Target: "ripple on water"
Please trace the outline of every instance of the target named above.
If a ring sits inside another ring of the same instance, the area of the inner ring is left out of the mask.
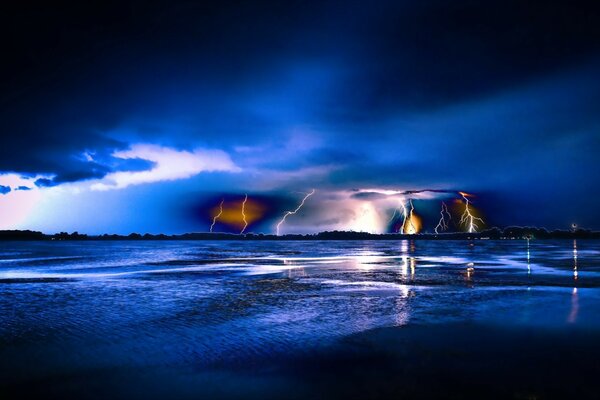
[[[231,363],[324,345],[339,337],[378,327],[418,323],[433,324],[456,321],[473,321],[503,324],[538,324],[557,327],[573,324],[597,327],[600,323],[595,316],[600,310],[599,243],[586,241],[577,242],[577,260],[573,258],[573,244],[565,241],[531,242],[528,255],[525,241],[481,241],[470,247],[462,242],[399,242],[135,242],[88,242],[76,246],[58,243],[10,244],[18,248],[2,251],[0,267],[0,358],[14,360],[13,368],[31,369],[31,357],[64,353],[63,368],[112,366],[118,364],[142,366],[151,365]]]

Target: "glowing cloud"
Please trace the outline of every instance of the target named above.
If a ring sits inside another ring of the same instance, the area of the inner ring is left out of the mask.
[[[214,231],[217,221],[225,232],[234,232],[243,233],[250,226],[254,223],[261,220],[264,216],[267,210],[267,206],[261,202],[244,195],[240,198],[223,198],[220,203],[209,210],[213,223],[211,232]]]
[[[228,155],[224,151],[198,149],[193,152],[146,144],[135,144],[129,150],[115,152],[111,156],[121,159],[140,159],[153,162],[154,166],[150,169],[145,171],[123,171],[111,173],[90,187],[94,190],[102,190],[119,189],[134,185],[163,181],[170,181],[189,178],[202,172],[215,172],[219,171],[230,172],[239,172],[240,168],[235,165]]]
[[[350,230],[360,232],[379,233],[381,229],[381,223],[379,217],[376,210],[374,206],[371,202],[364,202],[360,205],[354,209],[355,217],[349,227]]]
[[[0,196],[0,229],[18,229],[28,227],[24,224],[35,210],[41,199],[41,195],[40,190],[33,185],[33,179],[26,179],[14,174],[4,174],[0,176],[0,186],[14,189]]]
[[[411,199],[409,200],[410,209],[407,215],[407,211],[405,206],[403,202],[403,212],[405,217],[404,222],[402,228],[402,232],[405,234],[415,234],[419,232],[421,228],[421,219],[415,214],[414,210],[414,206]]]

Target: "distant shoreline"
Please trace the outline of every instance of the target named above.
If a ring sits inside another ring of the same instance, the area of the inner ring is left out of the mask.
[[[557,230],[549,231],[543,228],[521,227],[509,227],[504,229],[495,228],[475,233],[458,232],[437,234],[427,233],[410,235],[397,233],[373,234],[364,232],[342,231],[329,231],[312,234],[289,234],[277,236],[272,234],[252,233],[244,234],[222,233],[189,233],[172,235],[158,234],[144,234],[134,233],[127,235],[106,234],[100,235],[87,235],[76,232],[70,233],[45,234],[37,231],[23,230],[8,230],[0,231],[0,241],[71,241],[134,240],[207,240],[257,241],[264,240],[287,241],[360,240],[371,240],[375,241],[386,240],[483,240],[546,239],[600,239],[600,232],[580,229],[575,231],[569,231]]]

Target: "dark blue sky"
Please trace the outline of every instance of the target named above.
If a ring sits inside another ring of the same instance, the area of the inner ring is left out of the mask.
[[[472,204],[489,226],[526,225],[566,228],[572,223],[600,230],[598,155],[600,142],[600,7],[590,2],[456,1],[261,1],[177,2],[143,1],[58,3],[36,6],[19,2],[3,7],[0,25],[4,63],[0,64],[0,227],[102,233],[207,231],[221,199],[227,199],[225,214],[232,213],[248,193],[253,216],[249,230],[270,232],[286,210],[293,210],[306,193],[316,189],[301,211],[286,220],[286,232],[309,232],[327,229],[393,231],[393,212],[400,202],[412,199],[426,231],[434,229],[442,201],[455,204],[459,190],[474,194]],[[217,224],[217,230],[236,231],[239,227],[230,214],[228,223]],[[404,191],[433,189],[451,192],[406,195]]]

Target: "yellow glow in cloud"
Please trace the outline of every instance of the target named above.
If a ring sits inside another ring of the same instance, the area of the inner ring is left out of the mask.
[[[414,212],[410,213],[406,220],[405,224],[403,227],[403,233],[406,234],[416,234],[420,232],[422,228],[422,222],[420,217],[416,215]]]
[[[243,199],[232,201],[224,201],[221,215],[219,217],[217,222],[225,224],[233,228],[242,229],[245,225],[241,210],[242,208]],[[245,205],[244,211],[248,225],[261,219],[264,215],[266,211],[266,207],[262,204],[253,200],[249,197]],[[220,206],[216,205],[211,211],[211,215],[217,215],[220,211]]]

